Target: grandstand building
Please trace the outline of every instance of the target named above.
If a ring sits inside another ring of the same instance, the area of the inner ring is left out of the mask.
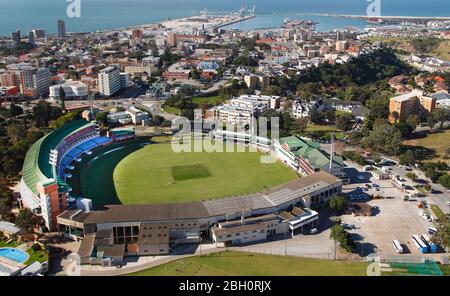
[[[135,130],[133,129],[118,129],[116,130],[112,130],[107,132],[107,136],[113,140],[115,142],[119,142],[131,140],[136,138]]]
[[[330,155],[320,148],[320,144],[297,136],[290,136],[273,141],[273,146],[276,154],[279,159],[295,170],[306,176],[314,174],[320,171],[324,171],[341,178],[346,178],[346,174],[343,169],[344,165],[342,157],[337,155],[333,155],[330,169]]]
[[[320,206],[342,191],[342,180],[324,172],[319,172],[313,175],[298,179],[262,192],[249,195],[211,200],[202,202],[135,205],[110,205],[99,211],[88,211],[76,209],[70,209],[59,215],[57,219],[59,231],[69,237],[82,240],[78,253],[82,264],[120,264],[124,256],[136,256],[169,254],[173,247],[180,244],[201,242],[204,237],[210,237],[215,243],[226,245],[244,244],[264,240],[274,235],[285,233],[294,235],[295,231],[303,231],[317,225],[319,214],[310,208]]]
[[[109,138],[100,136],[98,125],[94,122],[89,122],[83,119],[80,119],[69,123],[45,136],[32,145],[25,158],[20,186],[20,191],[21,195],[20,199],[21,205],[31,210],[38,215],[43,217],[46,227],[50,230],[56,229],[56,217],[68,208],[71,201],[70,196],[71,189],[65,181],[71,177],[70,170],[73,169],[72,163],[79,160],[79,157],[85,154],[90,154],[93,149],[107,145],[113,141]]]

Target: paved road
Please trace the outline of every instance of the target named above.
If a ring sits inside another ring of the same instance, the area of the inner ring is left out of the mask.
[[[135,100],[137,106],[142,108],[153,115],[154,116],[159,116],[169,121],[171,121],[180,116],[164,112],[161,108],[161,107],[163,103],[162,101],[148,100],[141,100],[137,99],[139,100]]]
[[[428,181],[435,193],[429,193],[428,196],[429,199],[432,204],[436,204],[438,206],[442,209],[444,213],[450,213],[450,206],[447,205],[446,202],[450,202],[450,192],[448,192],[446,188],[439,184],[432,183],[430,179],[426,177],[424,173],[417,169],[413,169],[413,171],[418,177],[420,179]],[[397,175],[406,180],[409,184],[413,185],[416,183],[407,179],[406,176],[407,171],[402,168],[398,166],[392,166],[391,169],[392,174]]]

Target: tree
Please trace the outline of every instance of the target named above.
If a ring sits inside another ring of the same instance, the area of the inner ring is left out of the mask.
[[[430,180],[434,183],[438,182],[439,179],[442,175],[443,174],[438,171],[434,170],[426,170],[425,173],[426,177],[430,178]]]
[[[404,120],[401,120],[401,121],[396,124],[395,123],[395,128],[399,131],[400,131],[402,137],[405,138],[411,135],[415,128],[416,127],[409,124]]]
[[[302,134],[306,131],[308,123],[308,120],[304,118],[297,118],[299,119],[295,119],[292,128],[292,132],[298,134]]]
[[[413,131],[416,129],[420,122],[419,117],[416,115],[412,115],[407,118],[406,123],[411,127]]]
[[[7,133],[12,143],[16,143],[26,137],[26,132],[25,128],[21,125],[17,123],[11,123],[7,128]]]
[[[311,109],[308,115],[311,122],[316,123],[314,124],[319,124],[323,122],[324,118],[323,113],[322,113],[315,109]]]
[[[23,114],[23,109],[19,106],[15,105],[17,104],[11,103],[9,111],[9,116],[12,117],[16,117],[22,114]]]
[[[331,229],[330,238],[338,242],[340,247],[348,252],[350,252],[354,249],[355,245],[355,244],[351,236],[344,228],[341,224],[335,224]]]
[[[392,155],[397,155],[399,151],[401,145],[402,139],[401,132],[393,126],[383,120],[377,119],[374,123],[374,127],[372,132],[366,137],[363,142],[364,146],[373,150],[377,152],[381,152],[386,153]]]
[[[60,105],[62,110],[65,110],[65,101],[66,95],[65,91],[63,87],[60,87],[59,91]]]
[[[378,153],[373,153],[372,156],[373,161],[376,163],[380,163],[382,159],[380,154]]]
[[[411,150],[407,150],[406,152],[399,157],[400,163],[402,165],[411,165],[415,163],[416,159],[414,152]]]
[[[348,207],[348,203],[347,198],[346,198],[343,196],[334,196],[330,201],[330,209],[331,209],[336,212],[344,212]]]
[[[196,80],[199,79],[200,79],[200,70],[199,72],[198,68],[194,67],[191,70],[191,78]]]
[[[35,120],[36,127],[47,127],[50,120],[55,119],[59,117],[61,113],[61,109],[53,107],[47,102],[43,100],[40,100],[33,108],[33,112],[32,110],[34,120]]]
[[[95,118],[97,122],[99,122],[104,125],[106,126],[108,123],[108,112],[100,112],[102,113],[98,113]]]
[[[419,177],[413,172],[407,172],[405,175],[408,179],[413,180],[413,181],[417,179]]]
[[[0,220],[7,220],[7,218],[9,215],[11,210],[11,206],[10,205],[6,199],[0,199]]]
[[[438,183],[445,187],[445,188],[450,189],[450,174],[446,174],[442,175],[438,180]]]
[[[25,208],[21,210],[20,210],[18,215],[16,219],[16,224],[21,228],[27,231],[31,231],[35,225],[35,219],[34,215],[29,209]]]
[[[353,126],[354,116],[350,113],[345,113],[337,116],[336,125],[338,128],[345,132],[350,131]]]
[[[51,122],[51,126],[56,129],[60,128],[66,124],[67,123],[80,118],[80,116],[79,112],[70,112],[62,116]]]
[[[281,96],[283,93],[283,91],[279,86],[271,85],[264,88],[261,93],[262,95],[277,96]]]
[[[435,122],[439,123],[439,129],[441,130],[443,127],[444,122],[450,119],[449,111],[445,109],[441,108],[438,108],[434,110],[433,111],[431,115],[431,116]]]

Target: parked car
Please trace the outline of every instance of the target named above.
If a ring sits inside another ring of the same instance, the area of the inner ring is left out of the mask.
[[[311,229],[309,233],[311,234],[315,234],[318,233],[318,229],[316,228],[312,228],[314,229]]]

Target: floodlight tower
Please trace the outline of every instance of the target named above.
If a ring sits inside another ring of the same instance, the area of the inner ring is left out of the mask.
[[[56,183],[57,179],[57,171],[56,167],[57,167],[58,154],[58,150],[54,149],[51,149],[49,156],[49,163],[52,167],[52,172],[53,178],[55,181]]]

